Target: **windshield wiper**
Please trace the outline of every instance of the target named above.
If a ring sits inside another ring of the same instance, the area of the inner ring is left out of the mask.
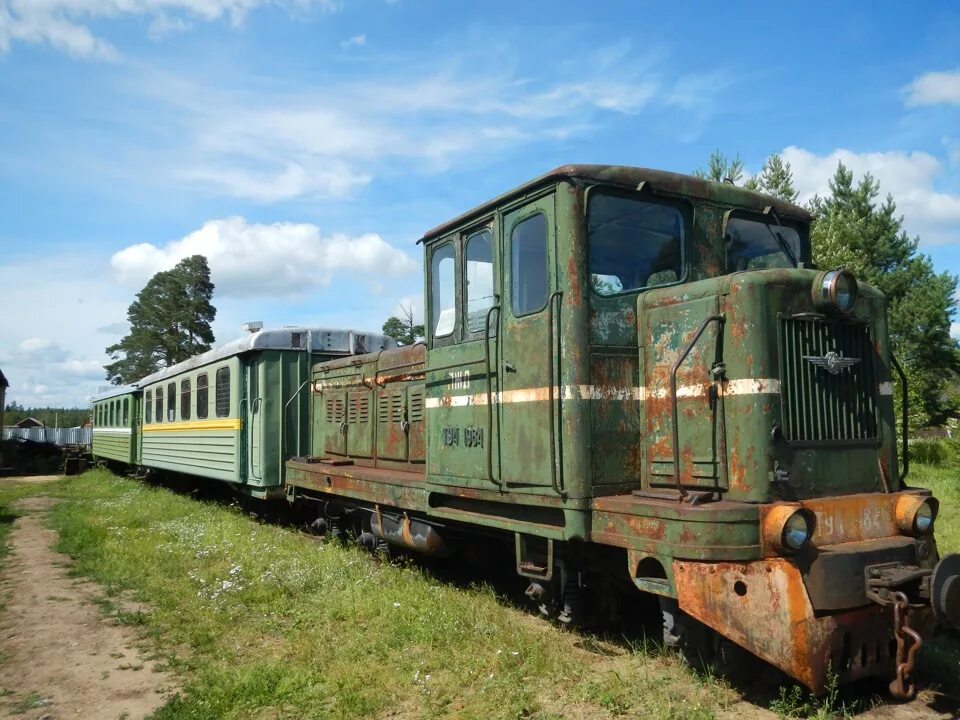
[[[780,233],[773,230],[771,225],[764,223],[764,225],[777,242],[794,267],[798,266],[798,261],[788,243]],[[779,224],[778,227],[782,227]]]

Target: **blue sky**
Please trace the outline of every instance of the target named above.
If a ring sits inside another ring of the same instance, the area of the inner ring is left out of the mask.
[[[151,274],[196,251],[208,255],[216,285],[217,340],[231,339],[245,320],[377,329],[402,300],[420,309],[422,282],[418,237],[427,229],[552,167],[572,161],[637,165],[686,172],[704,164],[713,148],[740,155],[753,173],[771,152],[782,152],[793,166],[801,199],[825,190],[838,159],[879,179],[939,269],[960,272],[960,8],[945,3],[810,3],[759,8],[755,3],[485,3],[343,0],[0,0],[0,364],[12,385],[8,397],[25,404],[80,404],[103,383],[104,348],[124,333],[126,307]]]

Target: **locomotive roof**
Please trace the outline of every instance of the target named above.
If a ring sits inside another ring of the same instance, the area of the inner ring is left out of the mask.
[[[136,384],[127,384],[129,385],[116,386],[95,395],[90,398],[90,402],[97,402],[111,398],[137,392],[139,389]]]
[[[293,326],[276,329],[262,329],[230,341],[211,350],[159,371],[140,380],[137,385],[141,387],[220,360],[252,351],[267,350],[294,350],[303,351],[309,338],[309,352],[348,355],[359,354],[397,346],[397,341],[384,334],[316,327]],[[293,334],[300,334],[299,344],[294,342]]]
[[[646,182],[654,192],[691,197],[761,211],[771,206],[778,214],[808,222],[812,217],[804,208],[784,200],[730,184],[702,179],[694,176],[653,169],[625,166],[586,164],[572,164],[558,167],[510,191],[484,203],[463,214],[428,231],[418,242],[427,242],[452,230],[478,216],[534,190],[540,186],[566,179],[584,181],[633,189]]]

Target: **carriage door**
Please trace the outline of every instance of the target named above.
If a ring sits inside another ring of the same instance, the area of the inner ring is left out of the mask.
[[[262,359],[250,360],[247,366],[247,378],[248,416],[247,420],[249,455],[249,480],[262,480],[262,469],[263,401],[259,388]]]
[[[503,219],[504,269],[500,354],[501,388],[499,408],[500,420],[501,478],[509,487],[528,486],[550,487],[557,482],[554,436],[558,428],[557,403],[552,401],[551,378],[551,360],[555,357],[558,338],[549,332],[549,319],[560,304],[554,293],[556,285],[555,258],[554,196],[549,195],[505,214]]]

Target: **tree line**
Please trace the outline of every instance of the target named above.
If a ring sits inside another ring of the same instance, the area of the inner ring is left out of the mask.
[[[47,427],[76,427],[81,425],[90,418],[91,412],[89,408],[29,407],[25,407],[14,401],[5,405],[3,422],[5,426],[12,426],[28,418],[33,418],[41,422]]]

